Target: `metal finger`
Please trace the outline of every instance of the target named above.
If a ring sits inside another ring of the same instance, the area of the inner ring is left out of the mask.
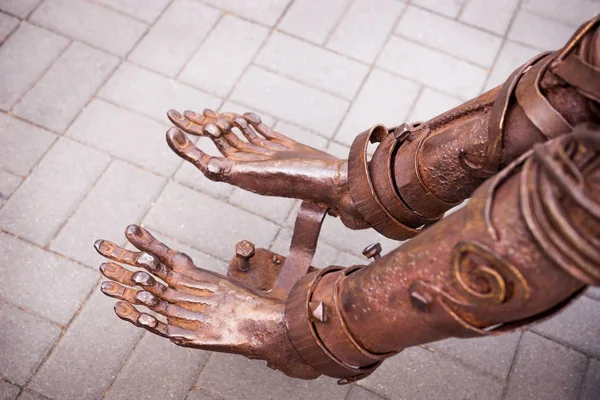
[[[200,136],[204,136],[202,129],[203,127],[203,120],[192,121],[179,113],[175,110],[170,109],[167,113],[169,119],[175,126],[188,133],[193,135]]]
[[[154,317],[146,313],[141,313],[131,304],[123,301],[119,301],[114,305],[114,310],[118,317],[133,324],[138,327],[141,327],[157,335],[169,338],[169,327],[164,323],[158,320]]]

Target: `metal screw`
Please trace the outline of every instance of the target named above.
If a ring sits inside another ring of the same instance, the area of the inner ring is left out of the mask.
[[[380,254],[382,250],[380,243],[376,243],[368,246],[363,250],[362,254],[368,258],[368,260],[372,258],[376,260],[380,258]]]
[[[411,291],[410,294],[410,300],[413,307],[420,311],[425,313],[429,311],[430,299],[421,293],[417,291]]]
[[[311,319],[321,322],[326,322],[327,320],[327,314],[328,310],[326,304],[321,301],[316,301],[314,302],[310,302],[309,307],[310,305],[311,315]]]
[[[236,256],[239,260],[238,265],[238,269],[241,271],[247,271],[249,267],[249,260],[254,256],[255,252],[255,248],[254,244],[246,240],[242,240],[236,244]]]

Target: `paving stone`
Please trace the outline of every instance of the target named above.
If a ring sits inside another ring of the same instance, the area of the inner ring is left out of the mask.
[[[394,24],[404,7],[403,3],[393,0],[355,0],[333,33],[327,44],[327,48],[334,50],[370,64],[374,61]],[[369,34],[364,34],[367,29]]]
[[[271,26],[276,23],[289,4],[290,0],[263,0],[259,2],[247,2],[235,0],[205,0],[204,2],[224,10],[229,11],[242,17]]]
[[[412,0],[411,4],[414,4],[429,10],[451,17],[457,17],[463,4],[466,0],[451,0],[447,1],[431,0]]]
[[[15,400],[20,390],[20,388],[4,380],[0,380],[0,400]]]
[[[350,150],[350,147],[347,145],[343,145],[333,141],[328,145],[327,152],[332,155],[341,159],[348,159]],[[358,131],[357,135],[360,133]]]
[[[309,380],[291,379],[280,372],[269,369],[264,361],[253,360],[237,355],[214,353],[201,373],[197,383],[198,387],[231,400],[259,399],[272,400],[285,398],[287,400],[303,400],[309,398],[313,400],[331,400],[344,399],[350,388],[348,385],[337,385],[336,380],[328,377],[321,377],[315,380]]]
[[[586,359],[584,355],[539,336],[525,331],[508,381],[508,387],[504,398],[508,400],[517,400],[536,399],[553,400],[576,399],[579,387],[582,381],[586,366]]]
[[[136,20],[102,6],[88,2],[67,0],[47,0],[31,15],[30,20],[65,35],[118,55],[124,57],[147,29],[146,25]]]
[[[373,243],[380,242],[383,248],[382,255],[387,253],[401,244],[400,242],[389,239],[381,235],[372,229],[360,230],[350,230],[343,225],[339,218],[326,217],[322,227],[320,239],[335,247],[349,252],[353,254],[360,254],[365,247]]]
[[[571,0],[567,2],[562,0],[528,0],[523,2],[521,7],[526,10],[530,11],[555,19],[563,21],[576,27],[600,12],[600,4],[594,0]]]
[[[275,130],[294,140],[298,142],[312,147],[319,150],[325,150],[327,146],[327,140],[318,134],[300,126],[281,121],[278,121],[274,127]]]
[[[112,163],[89,192],[85,199],[63,227],[50,245],[50,249],[65,255],[93,268],[97,267],[104,260],[95,250],[92,246],[97,239],[106,239],[123,244],[124,240],[123,232],[126,226],[133,223],[138,223],[148,210],[151,202],[156,198],[165,183],[165,179],[118,160]]]
[[[274,32],[260,52],[255,62],[274,72],[284,75],[316,87],[330,93],[352,100],[368,72],[368,66],[353,60],[284,34]]]
[[[349,105],[347,101],[301,84],[258,67],[251,66],[243,76],[231,95],[232,100],[244,104],[250,104],[260,110],[293,123],[297,124],[331,137]]]
[[[513,71],[518,67],[541,52],[523,45],[507,40],[500,51],[498,58],[486,83],[486,91],[496,86],[503,84]]]
[[[409,111],[416,98],[420,88],[418,84],[379,69],[374,69],[370,74],[339,129],[335,139],[350,146],[355,137],[360,133],[376,124],[383,124],[389,127],[398,125],[405,121]]]
[[[69,43],[68,39],[24,22],[0,48],[0,76],[2,76],[2,91],[0,91],[0,109],[8,110],[26,93]]]
[[[294,204],[294,200],[289,198],[266,196],[259,195],[239,188],[235,188],[230,196],[229,201],[233,204],[254,213],[266,218],[278,224],[283,224],[292,208]]]
[[[2,363],[0,363],[0,376],[22,386],[50,349],[61,333],[60,327],[38,317],[30,315],[0,300],[0,322],[2,326]]]
[[[227,100],[219,109],[220,112],[231,112],[236,113],[241,115],[247,112],[253,112],[259,115],[263,123],[271,127],[274,127],[276,121],[275,118],[267,114],[256,109]]]
[[[151,231],[154,237],[158,239],[173,249],[186,254],[191,257],[195,265],[200,268],[209,270],[223,275],[227,275],[228,263],[207,254],[201,251],[191,247],[163,234],[157,232]],[[130,247],[133,247],[129,244]]]
[[[407,120],[412,122],[417,121],[426,121],[443,113],[463,103],[457,98],[426,87],[425,86],[419,96]]]
[[[384,400],[384,398],[359,386],[355,385],[351,390],[349,395],[346,400]]]
[[[317,248],[313,261],[311,265],[312,265],[318,268],[324,268],[331,265],[336,265],[336,261],[339,251],[335,248],[325,243],[319,242]],[[289,250],[293,233],[292,229],[283,228],[279,233],[270,248],[270,250],[284,256],[289,255]]]
[[[193,0],[175,0],[167,9],[131,53],[128,58],[132,61],[167,75],[174,76],[180,71],[201,43],[220,15],[219,11]]]
[[[472,339],[463,339],[453,338],[427,344],[426,347],[431,348],[443,353],[451,356],[479,370],[487,372],[502,381],[504,381],[508,375],[521,335],[520,333],[515,333],[498,336],[494,336]]]
[[[409,6],[403,15],[395,29],[395,33],[423,44],[451,54],[461,59],[473,62],[484,67],[491,66],[502,42],[500,37],[482,31],[416,7]]]
[[[49,132],[2,113],[0,116],[0,167],[19,175],[27,175],[47,149],[55,140],[56,136]]]
[[[208,393],[204,390],[199,388],[193,388],[195,389],[191,390],[186,398],[186,400],[223,400],[223,398],[219,396],[212,394]]]
[[[600,318],[594,318],[590,316],[600,316],[600,302],[594,300],[584,296],[576,301],[559,314],[541,324],[534,326],[532,330],[561,343],[565,343],[585,353],[600,358]]]
[[[33,9],[39,4],[41,0],[0,0],[0,9],[21,18],[26,18]]]
[[[47,251],[38,248],[4,233],[0,233],[0,268],[3,278],[0,282],[0,296],[15,304],[32,310],[43,317],[60,324],[67,324],[93,286],[98,277],[97,273]]]
[[[16,28],[19,23],[19,19],[13,17],[3,13],[0,13],[0,43],[4,41],[12,31]]]
[[[48,400],[48,398],[37,393],[29,390],[26,390],[22,392],[22,393],[18,398],[17,400]]]
[[[416,80],[432,87],[466,100],[479,94],[487,74],[486,70],[466,62],[406,40],[399,37],[393,37],[387,44],[378,61],[378,66]],[[444,68],[440,68],[443,64]]]
[[[165,133],[168,129],[169,125],[157,123],[153,120],[112,104],[100,99],[94,99],[81,113],[67,131],[68,136],[100,149],[105,152],[126,160],[151,171],[169,177],[181,163],[181,159],[169,149],[165,139]]]
[[[518,0],[469,0],[466,4],[460,16],[460,20],[483,29],[493,32],[500,35],[504,35],[509,25],[510,21],[519,2]]]
[[[500,399],[502,392],[502,385],[486,375],[470,370],[446,357],[418,347],[413,347],[404,350],[399,354],[385,361],[380,368],[370,376],[361,381],[360,385],[386,397],[395,399],[406,398],[411,400],[445,398],[460,399]]]
[[[573,33],[573,28],[563,23],[536,15],[521,9],[517,15],[508,34],[508,38],[517,41],[543,51],[558,49],[563,46]]]
[[[209,354],[208,352],[177,346],[168,340],[156,335],[146,333],[142,338],[120,372],[104,399],[110,400],[123,399],[184,399],[187,393],[197,378]]]
[[[589,359],[588,364],[587,371],[584,380],[582,389],[580,393],[579,400],[596,400],[600,398],[600,361],[595,359]]]
[[[268,29],[260,25],[243,20],[230,15],[225,15],[219,22],[211,33],[180,74],[181,80],[208,92],[221,97],[227,97],[229,93],[247,66],[252,60],[268,35]]]
[[[14,108],[14,113],[26,119],[59,132],[65,129],[115,68],[119,64],[116,57],[94,49],[78,42],[74,42],[69,48]],[[56,98],[57,93],[60,93],[60,99]]]
[[[587,290],[586,295],[591,298],[596,300],[600,300],[600,287],[592,287]]]
[[[0,208],[3,203],[11,195],[21,182],[23,180],[18,176],[13,174],[2,170],[0,170]]]
[[[97,289],[72,323],[50,356],[42,366],[29,385],[30,388],[46,396],[56,399],[71,399],[75,400],[94,399],[99,399],[120,369],[124,360],[138,340],[143,330],[135,327],[131,324],[121,320],[114,314],[113,307],[115,300],[104,295]]]
[[[160,196],[144,221],[147,226],[219,258],[223,260],[229,260],[234,254],[235,244],[240,240],[247,238],[252,239],[256,246],[268,248],[274,238],[278,228],[276,225],[257,216],[224,203],[175,183],[170,183]]]
[[[12,233],[19,235],[40,245],[45,245],[68,217],[91,187],[109,161],[109,157],[103,154],[67,139],[60,139],[48,152],[38,165],[37,169],[28,177],[0,211],[0,227]]]
[[[349,253],[345,251],[341,251],[338,255],[333,265],[345,266],[347,267],[357,265],[366,265],[372,262],[360,254],[362,249],[356,249],[353,253]]]
[[[151,24],[158,16],[169,2],[169,0],[142,0],[144,1],[136,0],[96,0],[99,4],[103,4],[113,9],[123,12]]]
[[[329,0],[325,2],[318,0],[295,0],[277,27],[280,30],[322,45],[341,18],[350,3],[350,0]]]
[[[124,62],[117,70],[101,90],[99,96],[105,99],[141,113],[161,122],[167,122],[166,113],[169,109],[185,110],[190,109],[216,108],[219,103],[218,99],[176,81],[126,62]]]

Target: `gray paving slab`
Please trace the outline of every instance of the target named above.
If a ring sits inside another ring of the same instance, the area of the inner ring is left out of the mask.
[[[414,4],[425,9],[431,10],[448,17],[454,18],[458,16],[463,5],[468,0],[461,0],[445,1],[441,2],[437,0],[411,0],[411,4]]]
[[[426,400],[440,398],[451,400],[482,399],[500,399],[503,385],[492,378],[464,366],[447,357],[419,347],[412,347],[385,361],[380,368],[370,376],[361,381],[360,385],[386,397],[395,399],[406,398],[417,400]]]
[[[356,0],[352,4],[327,41],[326,47],[370,64],[374,61],[398,17],[404,8],[404,4],[395,0]],[[369,33],[365,34],[366,29]]]
[[[14,191],[22,181],[22,178],[17,175],[11,173],[0,169],[0,204],[2,204]]]
[[[14,108],[14,113],[28,120],[58,132],[63,132],[100,86],[109,76],[118,64],[118,58],[75,41],[61,56],[56,62]],[[61,94],[60,98],[56,98],[57,93]]]
[[[576,399],[586,368],[586,358],[583,354],[562,346],[554,342],[532,333],[524,332],[513,368],[509,377],[505,399],[510,400],[543,399],[552,400]]]
[[[182,111],[188,109],[216,108],[220,102],[216,97],[204,93],[184,84],[132,64],[124,62],[113,75],[100,91],[99,97],[133,110],[164,123],[168,122],[166,112],[170,109],[176,109]]]
[[[324,151],[327,147],[328,143],[327,139],[320,135],[303,127],[283,121],[278,121],[274,126],[275,130],[296,141],[303,144],[308,145],[316,149]]]
[[[0,400],[14,400],[18,396],[20,389],[19,387],[8,382],[4,380],[0,380]]]
[[[213,394],[209,393],[206,391],[202,389],[198,388],[193,388],[189,393],[187,397],[186,396],[186,400],[222,400],[224,399],[220,396]]]
[[[41,318],[24,312],[13,305],[0,301],[0,323],[2,327],[2,338],[0,342],[0,351],[2,358],[0,365],[0,376],[9,380],[14,384],[23,385],[41,362],[61,333],[61,328],[57,325]]]
[[[146,30],[147,25],[125,15],[93,3],[84,1],[58,0],[46,0],[30,17],[31,21],[68,36],[122,57],[131,49]]]
[[[379,69],[373,69],[367,78],[339,129],[335,137],[336,140],[345,144],[351,145],[356,135],[376,124],[380,123],[390,127],[404,122],[420,90],[420,84]]]
[[[245,18],[271,26],[274,25],[284,12],[289,4],[291,0],[269,0],[258,2],[246,2],[235,0],[205,0],[205,2],[219,8],[224,11],[228,11]]]
[[[69,43],[69,39],[23,21],[20,26],[6,41],[0,48],[0,76],[2,76],[3,87],[0,93],[0,109],[9,110],[33,85],[56,59]]]
[[[318,243],[316,251],[313,260],[312,265],[318,268],[324,268],[331,265],[335,265],[338,256],[339,250],[325,243]],[[284,256],[288,256],[293,232],[291,229],[283,228],[278,234],[271,247],[270,250]]]
[[[143,331],[124,321],[120,321],[113,311],[115,300],[106,297],[97,288],[88,301],[29,385],[30,388],[53,399],[68,399],[79,400],[100,398],[122,366],[123,362],[139,338]]]
[[[40,162],[37,169],[27,178],[0,211],[0,227],[12,233],[19,235],[40,245],[45,245],[74,210],[109,162],[109,156],[64,138],[57,141]]]
[[[600,361],[596,359],[589,359],[587,369],[584,380],[582,389],[579,396],[579,400],[596,400],[600,398]]]
[[[501,37],[468,26],[414,6],[408,6],[395,29],[395,33],[409,39],[451,54],[464,60],[469,61],[487,68],[492,65],[502,42]]]
[[[248,65],[253,59],[267,37],[269,31],[266,27],[229,15],[224,15],[207,38],[182,71],[179,77],[182,81],[223,98],[227,96]],[[228,54],[223,53],[226,48]]]
[[[502,381],[506,379],[510,370],[521,335],[520,333],[513,333],[499,336],[492,336],[474,339],[458,339],[454,338],[427,344],[426,346],[451,356],[478,370],[484,371]]]
[[[96,3],[101,4],[124,13],[148,23],[153,23],[163,10],[168,4],[170,0],[145,0],[141,1],[137,0],[96,0]]]
[[[193,349],[180,347],[163,338],[147,332],[142,338],[121,370],[104,398],[108,400],[129,399],[183,399],[195,382],[210,353]]]
[[[330,138],[347,109],[349,102],[340,98],[302,84],[296,81],[278,75],[259,67],[251,66],[243,76],[231,95],[232,100],[255,107],[259,110],[288,121],[321,133]]]
[[[592,287],[587,290],[586,295],[591,298],[596,300],[600,300],[600,288],[598,287]]]
[[[119,160],[112,162],[89,193],[57,235],[50,245],[50,249],[67,256],[91,267],[96,268],[104,259],[93,249],[93,243],[99,239],[107,239],[117,243],[124,243],[123,231],[125,227],[133,223],[138,223],[148,211],[151,203],[158,195],[166,183],[165,179]]]
[[[5,299],[19,306],[24,307],[50,320],[63,325],[68,323],[87,295],[98,278],[98,273],[59,256],[39,248],[5,233],[0,233],[0,269],[2,278],[0,282],[0,296]]]
[[[532,13],[524,9],[519,10],[508,34],[509,39],[522,43],[543,51],[557,49],[563,46],[573,33],[573,27],[554,19],[543,17]]]
[[[384,398],[357,385],[351,389],[347,400],[383,400]]]
[[[355,61],[302,40],[297,39],[285,34],[274,32],[269,38],[256,58],[255,63],[275,72],[292,78],[349,100],[353,99],[369,70],[368,65]]]
[[[40,394],[30,390],[26,389],[21,394],[18,398],[17,400],[48,400],[48,398]]]
[[[568,2],[560,0],[527,0],[520,6],[524,9],[554,19],[560,20],[574,27],[578,26],[584,21],[591,18],[595,14],[600,13],[600,7],[596,1],[591,0],[572,0]]]
[[[56,140],[57,136],[47,131],[3,113],[0,113],[0,167],[19,175],[26,176],[46,151],[51,144]]]
[[[295,199],[266,196],[262,196],[236,187],[229,198],[230,203],[241,208],[257,214],[274,222],[280,225],[285,221],[295,203]]]
[[[502,84],[515,69],[541,52],[539,50],[508,40],[503,45],[499,53],[498,58],[486,83],[486,90]]]
[[[26,18],[29,14],[42,0],[0,0],[0,9],[21,18]]]
[[[129,110],[112,104],[100,99],[93,99],[83,110],[66,132],[67,136],[83,142],[104,152],[166,177],[170,176],[180,164],[182,160],[166,145],[165,134],[169,127],[168,123],[159,123],[154,120]]]
[[[468,0],[464,6],[459,18],[460,21],[503,36],[508,27],[516,9],[519,4],[519,0],[504,0],[500,1],[478,0]]]
[[[175,0],[166,9],[150,30],[136,46],[129,56],[129,60],[154,70],[173,77],[180,71],[202,42],[217,20],[220,15],[219,11],[193,0]],[[165,55],[157,58],[157,54]]]
[[[18,25],[19,23],[19,19],[3,13],[0,13],[0,42],[3,42]]]
[[[158,199],[153,208],[143,222],[149,227],[197,248],[223,260],[228,260],[234,255],[235,243],[245,238],[250,238],[257,247],[268,247],[274,238],[278,228],[275,224],[259,217],[229,205],[175,183],[170,183]],[[252,232],[251,238],[248,233]]]
[[[280,372],[269,369],[264,361],[251,360],[238,356],[220,353],[214,353],[205,366],[197,382],[197,386],[207,391],[218,395],[224,398],[233,400],[258,399],[273,400],[278,399],[297,400],[309,398],[316,400],[331,400],[344,399],[350,389],[349,385],[339,386],[334,379],[323,376],[315,380],[290,380]]]
[[[301,38],[308,40],[317,44],[323,44],[344,14],[351,2],[350,0],[330,0],[325,2],[317,0],[296,0],[292,4],[277,27],[280,30]]]
[[[425,121],[441,114],[457,106],[462,103],[458,98],[448,95],[427,87],[424,87],[418,97],[406,121],[414,122],[417,121]]]
[[[532,330],[557,341],[571,346],[587,354],[600,358],[600,318],[596,318],[600,313],[600,302],[596,301],[584,296],[582,296],[566,309],[544,323],[534,326]]]

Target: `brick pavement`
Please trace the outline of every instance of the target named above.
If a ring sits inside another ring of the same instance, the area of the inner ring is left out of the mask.
[[[90,245],[100,236],[123,244],[122,228],[131,223],[143,223],[168,243],[192,255],[200,266],[223,272],[237,240],[250,237],[260,245],[284,252],[289,242],[298,201],[265,198],[204,179],[200,173],[178,159],[164,144],[165,110],[209,107],[229,111],[257,110],[269,124],[299,140],[344,157],[354,135],[376,122],[391,124],[428,118],[500,83],[519,64],[539,51],[559,47],[579,23],[600,11],[598,0],[250,0],[0,0],[0,327],[0,399],[302,399],[586,399],[600,399],[600,289],[592,290],[559,316],[522,334],[475,340],[448,340],[404,351],[358,385],[340,386],[325,377],[311,382],[291,380],[257,362],[239,357],[180,348],[117,320],[112,311],[112,301],[98,293],[100,259]],[[349,232],[336,220],[328,218],[316,259],[319,266],[360,262],[359,250],[380,239],[386,251],[397,245],[371,232]]]

